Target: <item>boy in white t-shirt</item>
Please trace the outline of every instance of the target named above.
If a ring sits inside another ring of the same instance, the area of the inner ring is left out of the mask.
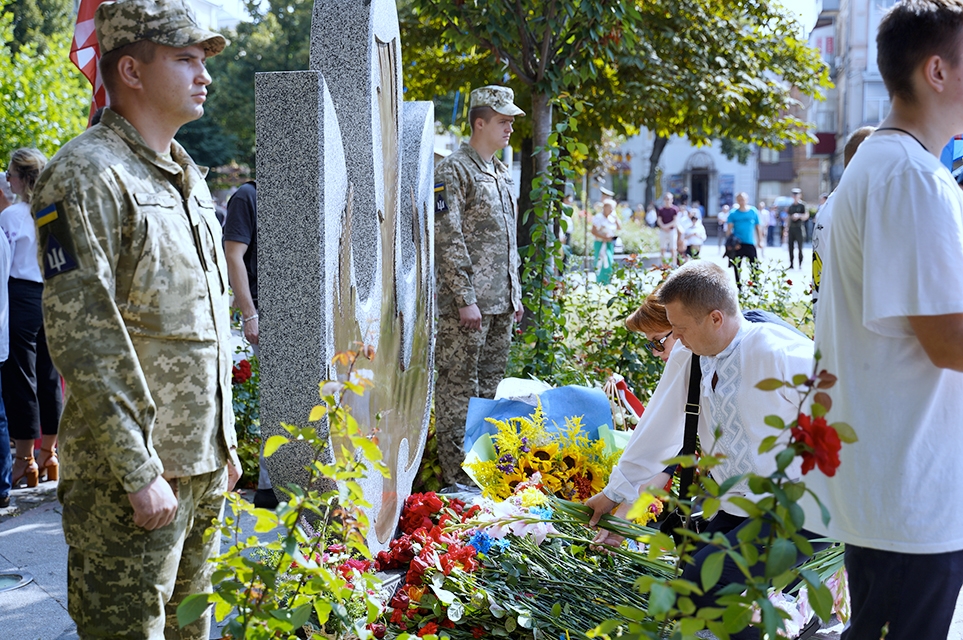
[[[850,423],[860,441],[841,450],[841,464],[835,476],[807,475],[807,482],[832,513],[828,534],[845,542],[852,608],[851,625],[842,640],[876,639],[887,626],[886,640],[946,639],[963,579],[963,497],[963,286],[963,194],[938,157],[949,139],[963,131],[963,0],[906,0],[895,5],[881,21],[877,37],[878,66],[892,101],[892,112],[856,154],[842,178],[832,202],[832,228],[823,269],[816,326],[816,348],[824,356],[819,366],[838,376],[829,419]],[[818,522],[818,509],[808,509],[806,524]]]

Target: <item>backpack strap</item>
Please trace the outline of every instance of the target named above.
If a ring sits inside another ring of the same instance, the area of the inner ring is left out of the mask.
[[[683,446],[680,455],[693,455],[696,449],[697,431],[700,412],[700,390],[702,375],[699,356],[692,354],[691,358],[689,382],[686,404],[684,408],[685,412],[685,428]],[[679,481],[679,496],[681,500],[687,499],[689,489],[694,479],[694,468],[690,467],[680,468]]]

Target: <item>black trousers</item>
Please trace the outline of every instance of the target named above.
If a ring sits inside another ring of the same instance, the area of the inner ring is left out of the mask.
[[[9,304],[10,354],[0,370],[2,377],[2,395],[8,419],[10,437],[19,440],[33,440],[42,435],[57,435],[63,401],[60,377],[53,365],[47,348],[43,326],[42,305],[43,284],[11,277],[8,283]]]
[[[741,290],[740,273],[740,269],[743,258],[747,260],[751,266],[757,262],[757,250],[755,245],[749,244],[742,244],[730,260],[730,264],[734,270],[737,287]]]
[[[802,224],[789,227],[788,238],[790,266],[793,267],[793,248],[797,247],[797,256],[798,260],[796,264],[801,268],[803,264],[803,247],[805,236],[805,228]]]
[[[728,584],[744,583],[745,579],[741,571],[728,556],[724,562],[721,578],[709,592],[701,596],[694,594],[690,595],[697,608],[716,606],[716,593]],[[710,534],[718,532],[723,533],[734,546],[738,547],[739,541],[737,536],[740,529],[749,519],[720,511],[707,525],[705,532]],[[693,555],[693,562],[685,566],[682,578],[701,585],[701,573],[702,565],[708,557],[719,551],[715,546],[703,545]],[[730,636],[731,640],[758,640],[760,633],[756,628],[750,626]],[[762,576],[765,572],[765,565],[761,561],[749,568],[752,576]],[[804,529],[799,532],[809,541],[823,537]],[[758,539],[764,539],[768,536],[770,527],[768,523],[763,523]],[[827,548],[830,543],[812,543],[814,552]],[[797,557],[796,566],[803,564],[810,557],[799,553]],[[763,550],[761,544],[758,549]]]
[[[883,626],[888,625],[886,640],[914,640],[947,638],[963,580],[963,550],[937,554],[911,554],[876,550],[847,544],[845,551],[845,564],[847,569],[852,609],[850,627],[842,633],[842,640],[879,640]]]

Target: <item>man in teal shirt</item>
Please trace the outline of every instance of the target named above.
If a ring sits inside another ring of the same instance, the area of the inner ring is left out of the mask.
[[[751,267],[762,254],[757,254],[757,246],[760,253],[763,247],[762,234],[758,212],[755,208],[748,205],[748,194],[743,192],[736,195],[737,206],[729,212],[727,222],[729,234],[734,235],[741,244],[730,259],[730,264],[734,270],[737,287],[741,290],[740,269],[743,257],[747,259]]]

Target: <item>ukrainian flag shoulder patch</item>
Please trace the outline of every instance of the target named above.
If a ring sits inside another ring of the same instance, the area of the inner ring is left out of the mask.
[[[56,203],[54,203],[36,213],[36,224],[38,228],[58,219],[58,212]]]

